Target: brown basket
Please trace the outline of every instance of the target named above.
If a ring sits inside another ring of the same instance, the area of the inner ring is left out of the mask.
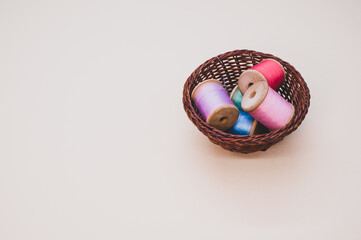
[[[192,73],[185,83],[183,93],[183,102],[184,108],[189,118],[203,134],[207,136],[211,142],[215,143],[228,150],[237,152],[248,153],[259,151],[264,151],[297,129],[307,114],[310,103],[310,94],[306,83],[299,72],[290,64],[272,55],[250,50],[237,50],[228,52],[212,58],[201,65]],[[196,85],[201,82],[208,79],[216,79],[222,82],[229,94],[237,84],[237,79],[241,73],[267,58],[271,58],[280,62],[283,66],[286,73],[285,81],[277,92],[295,107],[295,114],[292,120],[286,126],[281,129],[264,134],[249,136],[243,136],[230,134],[216,129],[205,122],[202,118],[199,112],[191,100],[191,94]]]

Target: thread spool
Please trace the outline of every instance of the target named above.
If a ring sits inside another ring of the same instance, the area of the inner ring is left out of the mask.
[[[230,95],[230,97],[232,101],[235,105],[240,111],[243,111],[241,105],[242,98],[243,96],[238,87],[239,86],[235,86]]]
[[[262,81],[267,82],[272,89],[277,90],[281,85],[284,81],[285,77],[285,72],[282,65],[277,61],[273,59],[265,59],[259,63],[242,73],[239,78],[238,81],[239,88],[241,93],[244,94],[248,88],[257,82]]]
[[[283,98],[278,93],[268,86],[266,82],[257,82],[250,87],[243,96],[241,105],[243,110],[247,112],[252,116],[258,121],[266,127],[271,130],[277,130],[288,124],[288,123],[292,118],[294,114],[294,109],[293,105],[288,102]]]
[[[201,114],[204,120],[210,125],[220,130],[227,130],[233,126],[237,120],[239,115],[238,109],[233,103],[228,94],[219,81],[213,79],[207,80],[200,83],[196,86],[191,95],[191,97]]]
[[[248,113],[243,111],[239,111],[239,116],[236,123],[230,128],[228,132],[235,135],[253,135],[255,132],[257,125],[258,122]]]

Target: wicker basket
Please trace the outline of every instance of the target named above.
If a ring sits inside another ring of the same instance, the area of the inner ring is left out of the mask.
[[[290,64],[272,55],[250,50],[237,50],[228,52],[212,58],[197,68],[190,76],[185,83],[183,93],[183,102],[184,108],[189,118],[203,134],[207,136],[211,142],[219,145],[225,149],[232,151],[246,153],[250,153],[258,151],[265,151],[274,144],[280,141],[286,136],[295,131],[304,119],[310,104],[310,94],[306,83],[299,72]],[[226,90],[230,93],[237,83],[237,79],[241,73],[266,58],[272,58],[280,62],[284,67],[286,74],[285,81],[278,91],[278,93],[295,106],[295,114],[292,120],[286,126],[279,130],[272,131],[268,133],[259,135],[247,136],[233,135],[216,129],[205,122],[202,118],[199,112],[191,100],[191,94],[196,85],[201,82],[208,79],[216,79],[222,82]]]

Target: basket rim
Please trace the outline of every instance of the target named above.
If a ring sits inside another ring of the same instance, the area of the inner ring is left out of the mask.
[[[271,144],[278,142],[291,133],[296,130],[304,119],[308,111],[310,104],[310,93],[307,84],[299,72],[289,63],[271,54],[259,52],[254,50],[240,49],[242,50],[235,50],[224,53],[211,58],[195,69],[187,79],[184,85],[183,92],[183,106],[188,116],[193,123],[203,134],[208,135],[220,140],[237,144],[237,140],[239,140],[242,146],[250,145]],[[192,104],[191,95],[190,95],[194,88],[192,88],[192,82],[197,79],[204,68],[214,62],[219,62],[227,70],[222,60],[226,59],[229,57],[239,55],[245,55],[245,54],[250,56],[255,55],[262,56],[262,59],[274,59],[283,65],[289,71],[293,72],[293,78],[297,78],[299,81],[299,87],[305,90],[301,93],[306,100],[300,115],[295,115],[288,124],[280,129],[261,134],[253,135],[236,135],[219,130],[209,125],[197,114],[195,109]]]

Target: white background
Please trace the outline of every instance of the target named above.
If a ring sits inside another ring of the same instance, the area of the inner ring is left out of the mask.
[[[361,1],[176,1],[81,1],[77,0],[39,1],[0,0],[0,240],[99,239],[288,239],[338,239],[361,240],[361,142],[360,137]],[[194,69],[213,56],[235,49],[252,49],[273,54],[289,62],[301,72],[311,91],[311,106],[305,120],[297,131],[267,151],[248,155],[229,152],[209,142],[187,118],[182,105],[183,84]]]

